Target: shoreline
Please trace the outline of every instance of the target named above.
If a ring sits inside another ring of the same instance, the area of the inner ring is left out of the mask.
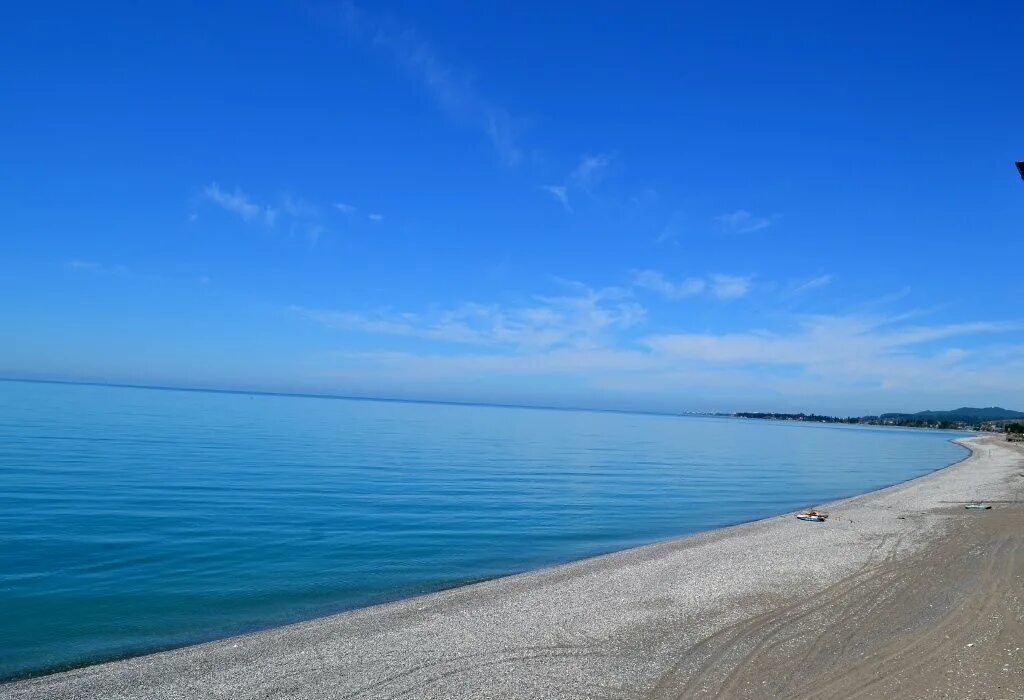
[[[85,669],[128,661],[132,659],[198,647],[238,638],[245,638],[279,629],[387,606],[501,580],[534,574],[561,567],[588,562],[606,557],[767,521],[811,508],[826,508],[830,505],[873,494],[927,477],[955,466],[969,459],[973,453],[972,449],[960,441],[972,437],[987,437],[974,431],[943,430],[947,433],[964,433],[963,437],[950,438],[946,441],[964,449],[960,458],[910,478],[881,485],[869,491],[857,491],[847,494],[834,494],[831,500],[790,504],[788,509],[768,515],[747,519],[738,519],[732,522],[682,534],[675,534],[621,548],[589,554],[580,558],[547,563],[538,567],[507,571],[499,574],[456,582],[410,595],[384,596],[372,602],[343,607],[330,607],[308,617],[270,624],[258,624],[235,630],[227,635],[193,639],[183,643],[171,644],[154,643],[144,650],[126,654],[110,654],[61,665],[57,665],[0,678],[0,692],[6,686],[46,677],[75,672]],[[900,429],[906,426],[821,425],[825,428],[854,429]],[[104,385],[116,388],[163,389],[174,391],[209,391],[202,390],[124,385]],[[562,409],[555,407],[548,410],[560,410],[605,412],[598,409]],[[312,396],[309,398],[336,398],[342,400],[363,400],[357,398]],[[684,417],[726,418],[731,416],[689,415]],[[531,408],[493,404],[487,406],[495,408]],[[666,414],[645,413],[640,415],[679,417]],[[7,379],[0,377],[0,381],[30,381],[17,379]],[[209,390],[213,393],[237,393],[228,391]],[[286,394],[281,396],[303,397],[303,395]],[[755,419],[739,418],[750,422]],[[44,382],[62,384],[68,382]]]
[[[268,625],[256,625],[222,636],[195,639],[185,643],[169,645],[154,644],[148,649],[136,653],[107,655],[0,678],[0,689],[7,685],[60,674],[69,673],[92,667],[122,662],[137,658],[211,644],[230,639],[249,637],[273,630],[391,605],[504,579],[529,575],[561,567],[587,562],[601,558],[766,521],[811,508],[824,508],[832,504],[876,493],[920,479],[953,467],[970,458],[973,453],[970,447],[959,442],[963,437],[948,440],[964,449],[960,458],[908,479],[884,484],[871,490],[838,495],[830,500],[791,504],[789,509],[768,515],[749,519],[738,519],[733,522],[682,534],[675,534],[621,548],[615,548],[574,559],[553,562],[538,567],[507,571],[497,575],[458,582],[411,595],[388,596],[369,603],[324,610],[312,616]],[[843,428],[872,427],[897,428],[901,426],[844,426],[837,426]],[[99,385],[120,388],[155,388],[124,385]],[[975,433],[969,433],[964,437],[980,437]],[[497,408],[511,408],[507,406],[493,405]],[[346,397],[326,397],[346,400]],[[167,390],[179,390],[170,386]],[[1,379],[0,381],[23,381]],[[726,416],[708,416],[721,418]]]
[[[946,502],[962,492],[962,501],[984,498],[997,502],[1020,490],[1011,477],[1024,453],[986,437],[954,439],[971,451],[964,459],[917,478],[819,506],[833,513],[826,525],[799,523],[789,513],[567,563],[235,637],[0,685],[0,698],[63,697],[157,698],[191,694],[233,697],[333,697],[343,692],[352,697],[527,697],[572,695],[569,689],[596,686],[616,690],[614,697],[655,697],[660,684],[687,684],[699,675],[699,651],[724,630],[826,591],[830,586],[878,566],[919,555],[955,530],[964,510]]]

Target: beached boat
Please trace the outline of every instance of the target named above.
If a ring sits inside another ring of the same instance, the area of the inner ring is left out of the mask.
[[[828,516],[813,510],[809,511],[801,512],[795,515],[798,520],[812,522],[825,522]]]

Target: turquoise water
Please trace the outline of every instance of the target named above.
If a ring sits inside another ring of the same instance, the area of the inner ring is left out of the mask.
[[[10,677],[190,643],[565,561],[768,515],[905,480],[956,461],[966,452],[939,432],[615,413],[326,399],[0,381],[0,677]]]

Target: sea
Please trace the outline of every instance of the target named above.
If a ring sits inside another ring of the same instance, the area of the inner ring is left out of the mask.
[[[11,381],[0,383],[0,680],[17,678],[229,636],[547,566],[765,517],[917,477],[962,459],[968,451],[950,441],[958,432],[597,411],[464,405]]]

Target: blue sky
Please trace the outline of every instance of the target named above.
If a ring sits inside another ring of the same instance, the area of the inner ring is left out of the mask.
[[[436,399],[671,410],[809,410],[849,413],[997,404],[1024,408],[1024,187],[1012,165],[1024,156],[1024,61],[1018,45],[1024,10],[1019,2],[880,4],[763,3],[537,4],[509,3],[42,3],[8,7],[0,31],[3,151],[0,375]]]

